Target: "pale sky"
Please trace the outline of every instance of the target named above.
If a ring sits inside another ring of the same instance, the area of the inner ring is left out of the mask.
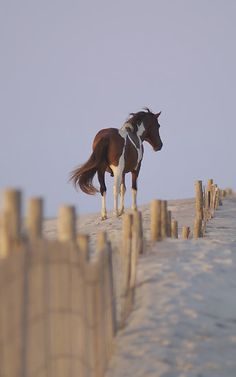
[[[153,198],[169,199],[190,197],[194,196],[194,181],[198,179],[206,180],[211,177],[222,187],[229,186],[236,189],[236,133],[235,128],[236,92],[236,0],[119,0],[80,1],[72,0],[0,0],[0,187],[12,186],[22,188],[25,197],[42,196],[46,199],[46,214],[54,216],[60,203],[75,204],[80,213],[100,211],[100,196],[91,197],[77,191],[67,182],[70,171],[77,165],[86,161],[91,153],[91,147],[94,136],[101,128],[122,126],[129,113],[139,111],[146,105],[156,112],[162,111],[160,119],[163,148],[160,152],[153,152],[150,146],[146,144],[139,182],[138,202],[142,204],[150,202]],[[112,209],[112,178],[107,174],[108,198],[108,208]],[[130,206],[130,193],[126,199],[126,205]],[[127,178],[127,192],[130,184]]]

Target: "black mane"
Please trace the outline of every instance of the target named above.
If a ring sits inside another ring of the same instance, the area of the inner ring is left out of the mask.
[[[131,116],[127,121],[127,122],[132,124],[133,126],[138,125],[140,125],[142,122],[144,118],[147,114],[151,114],[155,115],[146,107],[143,109],[147,111],[140,111],[136,113],[130,113],[130,117]]]

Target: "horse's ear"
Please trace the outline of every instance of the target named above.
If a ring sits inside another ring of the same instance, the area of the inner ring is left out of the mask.
[[[161,112],[161,110],[159,113],[155,114],[156,118],[158,118],[160,116]]]
[[[149,113],[151,113],[151,112],[148,107],[144,107],[143,109]]]

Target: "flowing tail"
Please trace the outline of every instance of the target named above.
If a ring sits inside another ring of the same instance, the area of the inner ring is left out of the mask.
[[[96,145],[88,161],[71,172],[70,181],[72,181],[76,188],[79,186],[82,191],[87,194],[92,195],[96,194],[98,192],[97,188],[93,186],[93,179],[97,171],[100,164],[104,164],[106,161],[106,153],[108,144],[106,139],[101,139]]]

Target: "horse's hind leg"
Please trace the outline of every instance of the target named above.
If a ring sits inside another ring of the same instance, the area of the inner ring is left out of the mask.
[[[105,170],[98,170],[97,175],[98,173],[98,178],[100,186],[100,192],[102,196],[102,201],[101,216],[102,220],[108,219],[107,218],[106,201],[106,192],[105,177]]]

